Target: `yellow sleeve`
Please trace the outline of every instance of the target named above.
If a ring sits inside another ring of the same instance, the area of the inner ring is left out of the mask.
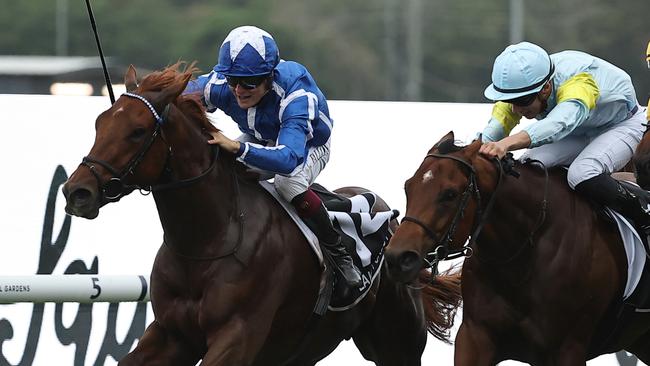
[[[573,99],[581,101],[589,110],[592,110],[595,106],[600,93],[598,86],[592,76],[587,73],[580,73],[566,80],[562,85],[558,87],[557,94],[557,102],[558,104],[564,101]]]
[[[496,120],[502,125],[505,135],[508,136],[514,127],[519,124],[521,117],[522,116],[513,112],[511,104],[499,101],[495,103],[492,113],[492,117]]]

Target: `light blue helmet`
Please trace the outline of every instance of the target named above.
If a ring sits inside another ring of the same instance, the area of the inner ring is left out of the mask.
[[[507,47],[495,60],[492,72],[492,83],[485,89],[484,94],[488,99],[495,101],[509,100],[540,91],[548,80],[553,76],[554,71],[554,67],[548,54],[545,50],[534,44],[527,42],[522,42]]]
[[[218,63],[214,68],[215,71],[228,76],[258,76],[268,74],[272,72],[279,62],[279,51],[277,45],[271,35],[267,32],[259,28],[252,26],[242,26],[232,30],[221,45],[218,57]]]

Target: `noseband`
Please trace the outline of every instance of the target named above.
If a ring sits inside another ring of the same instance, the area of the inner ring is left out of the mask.
[[[131,92],[127,92],[121,95],[142,101],[148,108],[151,112],[155,120],[155,126],[153,132],[129,161],[122,170],[118,172],[112,165],[105,161],[89,156],[84,157],[81,164],[89,168],[91,172],[96,178],[102,202],[114,202],[135,189],[138,189],[145,194],[155,191],[182,186],[192,183],[200,179],[209,173],[216,165],[219,149],[215,148],[214,158],[209,168],[198,176],[161,185],[143,187],[139,185],[128,185],[124,183],[126,177],[134,174],[135,170],[151,147],[156,138],[161,134],[161,128],[163,124],[167,122],[171,104],[167,104],[161,114],[158,113],[150,102],[143,96]],[[113,176],[104,183],[94,164],[101,166],[111,173]],[[171,154],[171,147],[167,144],[167,155],[165,165],[166,168]]]
[[[490,211],[494,203],[497,191],[501,184],[503,173],[503,168],[501,164],[498,160],[496,162],[499,169],[498,181],[494,192],[490,198],[484,212],[482,212],[481,197],[476,178],[476,172],[474,167],[466,161],[458,157],[451,155],[433,153],[427,155],[425,159],[431,157],[449,159],[455,160],[468,170],[469,174],[467,186],[462,194],[458,207],[451,222],[447,228],[442,239],[421,220],[410,216],[405,216],[401,222],[411,222],[419,226],[434,243],[434,250],[426,255],[424,259],[428,267],[432,269],[432,275],[437,274],[437,264],[443,260],[449,260],[465,256],[470,256],[472,252],[471,244],[477,238]],[[453,239],[455,232],[460,221],[464,216],[464,212],[472,196],[476,197],[477,206],[474,223],[474,231],[469,240],[462,248],[456,249],[450,249],[450,245]]]

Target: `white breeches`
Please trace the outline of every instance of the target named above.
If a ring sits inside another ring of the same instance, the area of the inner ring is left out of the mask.
[[[603,173],[610,174],[619,170],[624,167],[634,154],[635,150],[641,139],[646,128],[642,124],[646,123],[644,112],[645,108],[638,108],[637,112],[628,119],[610,128],[600,135],[591,137],[581,136],[568,136],[558,141],[528,150],[521,156],[520,160],[532,159],[541,161],[546,167],[561,165],[569,167],[567,178],[569,186],[573,189],[580,183]]]

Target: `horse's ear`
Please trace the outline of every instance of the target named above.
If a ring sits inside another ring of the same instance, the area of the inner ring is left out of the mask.
[[[437,149],[443,142],[450,140],[453,142],[455,140],[454,133],[453,131],[450,131],[437,142],[435,144],[430,150],[430,152]]]
[[[128,92],[133,92],[138,87],[137,82],[136,71],[133,65],[129,65],[129,66],[124,78],[125,86]]]
[[[470,144],[471,145],[466,146],[464,150],[463,149],[465,155],[469,158],[470,158],[478,154],[478,151],[482,145],[480,138],[475,140]]]

